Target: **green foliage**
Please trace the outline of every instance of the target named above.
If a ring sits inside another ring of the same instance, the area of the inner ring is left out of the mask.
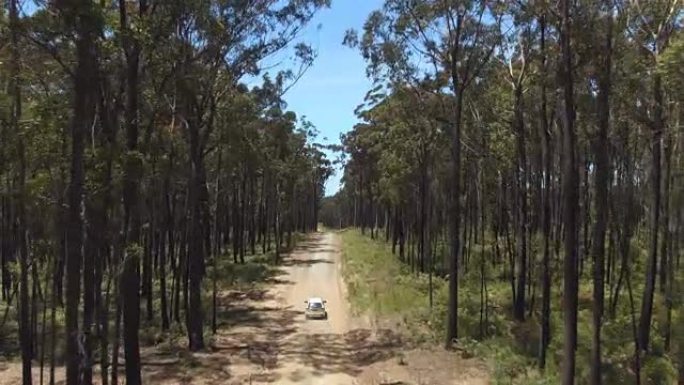
[[[645,383],[649,385],[671,385],[677,380],[677,373],[670,360],[663,357],[647,357],[643,365],[642,373],[646,381]]]
[[[540,371],[536,368],[540,334],[540,321],[537,314],[522,323],[515,322],[512,317],[510,285],[506,278],[495,278],[496,270],[487,265],[485,272],[488,277],[487,315],[483,328],[486,334],[482,336],[480,330],[480,282],[478,269],[472,269],[460,279],[459,298],[459,321],[460,333],[459,346],[468,354],[483,358],[489,364],[495,384],[558,384],[558,371],[563,362],[562,313],[556,309],[561,299],[556,291],[551,303],[554,310],[551,314],[552,337],[546,371]],[[448,286],[445,280],[437,276],[433,277],[434,305],[431,309],[428,303],[428,278],[426,274],[412,272],[408,266],[400,262],[387,245],[363,236],[356,230],[343,230],[341,234],[343,243],[344,275],[353,308],[358,312],[375,317],[381,322],[389,322],[403,330],[416,343],[440,343],[445,327]],[[603,375],[605,383],[634,384],[633,364],[634,347],[633,328],[627,295],[623,290],[615,317],[606,316],[603,323]],[[651,353],[643,363],[642,378],[650,383],[663,384],[676,378],[679,358],[664,354],[662,335],[653,332]],[[577,378],[580,384],[588,381],[592,330],[590,304],[579,311],[577,361]],[[673,311],[673,346],[684,346],[679,311]],[[482,249],[478,244],[472,249],[471,266],[478,266]],[[592,286],[586,282],[579,291],[590,296]],[[492,257],[490,247],[484,247],[484,257],[488,262]],[[663,323],[659,320],[653,327],[660,331]],[[656,309],[664,309],[662,302],[656,302]],[[675,352],[682,352],[681,348],[675,347]]]
[[[679,92],[684,86],[684,34],[680,31],[674,34],[667,48],[658,59],[657,68],[658,71],[662,76],[665,82],[665,87],[672,92],[674,97],[679,94],[679,99],[681,102],[681,95]]]

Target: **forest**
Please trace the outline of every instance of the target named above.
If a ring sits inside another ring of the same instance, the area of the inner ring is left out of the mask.
[[[410,272],[409,279],[429,285],[423,302],[433,315],[424,319],[445,347],[496,346],[500,351],[498,365],[519,356],[515,374],[507,373],[506,383],[669,384],[684,382],[684,266],[684,133],[682,129],[684,72],[683,3],[677,0],[511,1],[479,1],[385,0],[380,9],[368,15],[362,30],[348,30],[344,43],[361,54],[374,85],[356,111],[361,121],[342,136],[339,149],[344,167],[342,190],[322,202],[321,220],[328,228],[359,228],[361,233],[388,247]],[[526,377],[526,367],[537,368],[541,382]]]
[[[319,9],[329,6],[329,0],[280,1],[92,0],[6,0],[0,14],[0,244],[1,258],[0,357],[21,357],[22,384],[112,384],[141,384],[141,329],[153,326],[164,332],[176,327],[186,333],[188,351],[204,350],[208,334],[217,332],[217,265],[223,258],[244,265],[246,255],[267,254],[277,262],[292,244],[293,234],[316,230],[318,206],[333,167],[317,140],[318,131],[304,117],[287,110],[283,95],[310,66],[317,53],[298,39],[302,30]],[[265,68],[265,59],[290,51],[293,59],[279,69]]]

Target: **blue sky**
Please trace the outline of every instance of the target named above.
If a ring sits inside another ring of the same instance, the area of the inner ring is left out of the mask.
[[[366,65],[358,51],[342,45],[345,31],[350,28],[360,30],[370,12],[381,7],[383,0],[332,0],[332,7],[321,11],[303,33],[302,40],[311,44],[318,52],[318,56],[312,67],[284,97],[289,109],[306,118],[314,124],[320,132],[319,141],[326,143],[338,143],[340,134],[349,130],[357,121],[353,111],[362,102],[366,93],[371,87],[371,82],[365,76]],[[342,171],[337,170],[336,174],[329,179],[326,185],[326,194],[331,195],[338,191]],[[323,142],[324,137],[329,140]]]

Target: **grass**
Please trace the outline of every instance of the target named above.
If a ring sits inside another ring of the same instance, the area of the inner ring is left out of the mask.
[[[515,322],[511,315],[511,284],[501,273],[501,268],[485,263],[485,272],[488,278],[487,303],[487,317],[480,322],[480,257],[490,262],[492,249],[475,245],[471,251],[470,269],[459,278],[459,345],[467,352],[482,358],[489,363],[494,384],[558,384],[562,364],[563,330],[560,290],[562,282],[560,260],[556,260],[551,315],[552,337],[547,356],[547,369],[543,372],[535,368],[539,342],[539,316],[536,312],[523,323]],[[356,230],[340,231],[343,243],[344,273],[353,309],[397,324],[417,343],[441,344],[444,335],[448,294],[447,282],[440,277],[435,277],[433,287],[434,303],[431,309],[428,302],[429,287],[427,275],[414,273],[393,254],[389,245],[362,235]],[[615,317],[606,316],[603,325],[603,367],[604,383],[617,384],[634,384],[635,380],[632,366],[634,345],[628,296],[626,288],[621,294]],[[680,310],[673,311],[673,349],[671,353],[664,353],[661,331],[665,313],[661,295],[657,294],[652,334],[652,352],[644,360],[642,371],[642,384],[659,385],[672,385],[676,380],[678,362],[680,371],[684,370],[684,326]],[[578,321],[577,378],[579,384],[588,383],[591,342],[592,292],[590,266],[586,266],[581,282]],[[633,279],[636,310],[640,309],[643,275],[643,266],[636,264],[634,268]],[[539,308],[540,298],[537,290],[535,307]],[[644,250],[635,244],[634,250]]]
[[[355,231],[341,231],[343,246],[343,272],[353,311],[370,314],[400,323],[403,327],[413,329],[414,342],[431,341],[437,337],[435,328],[431,327],[439,318],[441,299],[437,299],[438,304],[431,310],[429,306],[427,293],[428,289],[427,277],[414,276],[410,273],[409,268],[393,256],[386,245],[375,242]],[[439,294],[446,289],[443,281],[435,280],[435,293]]]

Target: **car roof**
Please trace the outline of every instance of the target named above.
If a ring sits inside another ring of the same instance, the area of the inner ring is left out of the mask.
[[[309,303],[321,303],[323,302],[322,298],[318,297],[310,297],[308,300]]]

